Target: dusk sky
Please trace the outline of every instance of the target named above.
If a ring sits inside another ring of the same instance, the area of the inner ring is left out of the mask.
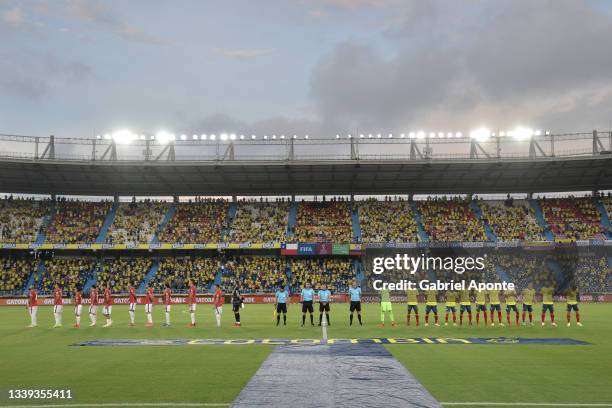
[[[61,0],[54,2],[0,0],[0,133],[86,137],[124,127],[140,133],[153,133],[162,128],[178,132],[310,133],[325,136],[348,132],[464,131],[485,125],[495,130],[521,125],[557,131],[609,130],[612,124],[612,1],[533,0],[481,1],[339,0],[217,1],[103,1]]]

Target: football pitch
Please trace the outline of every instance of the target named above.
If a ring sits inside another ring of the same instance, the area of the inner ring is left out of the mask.
[[[87,314],[83,313],[81,329],[73,329],[74,317],[70,306],[64,307],[63,328],[52,329],[52,307],[39,307],[37,329],[26,328],[29,320],[25,307],[5,307],[0,309],[0,406],[65,405],[106,403],[121,406],[205,406],[229,406],[276,345],[267,344],[96,346],[71,346],[76,343],[107,339],[321,339],[321,327],[302,326],[299,305],[290,305],[287,326],[275,327],[272,305],[247,305],[241,312],[243,327],[237,328],[232,325],[233,315],[228,305],[224,306],[223,328],[215,328],[212,306],[198,305],[196,329],[187,327],[189,316],[184,305],[173,306],[171,327],[163,327],[163,307],[154,307],[155,328],[146,328],[143,306],[137,308],[137,327],[130,327],[127,306],[113,306],[113,327],[103,329],[104,320],[99,311],[98,326],[90,328]],[[415,376],[436,399],[447,406],[612,406],[612,304],[581,304],[583,327],[565,326],[565,304],[555,306],[558,327],[540,327],[539,313],[534,313],[535,327],[498,327],[454,326],[442,327],[423,327],[423,309],[421,305],[421,327],[406,327],[404,319],[405,304],[393,304],[398,326],[379,328],[379,305],[364,304],[364,326],[348,326],[348,304],[332,304],[329,339],[416,338],[566,338],[590,342],[586,345],[523,344],[388,344],[384,346]],[[69,400],[10,400],[7,391],[12,389],[71,389],[73,398]],[[283,379],[279,378],[278,387],[269,391],[278,394],[279,405],[287,404],[292,396],[283,394]]]

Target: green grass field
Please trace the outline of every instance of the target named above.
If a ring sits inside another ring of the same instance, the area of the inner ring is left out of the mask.
[[[172,315],[173,327],[162,327],[163,309],[159,306],[154,309],[156,325],[153,329],[144,327],[145,316],[142,305],[137,310],[137,327],[128,327],[127,306],[114,306],[113,312],[114,327],[102,329],[103,319],[99,314],[98,327],[89,328],[86,312],[80,329],[73,329],[72,306],[64,309],[64,328],[52,329],[52,308],[40,306],[38,314],[39,328],[28,329],[29,320],[25,307],[0,307],[0,405],[33,405],[44,402],[7,400],[7,389],[72,389],[74,398],[70,401],[54,401],[45,403],[122,403],[164,402],[231,403],[275,346],[261,345],[161,346],[111,347],[68,347],[75,342],[98,339],[247,338],[321,338],[320,327],[300,327],[299,305],[290,305],[288,326],[274,327],[271,305],[248,305],[242,312],[243,328],[232,327],[233,315],[226,304],[222,329],[215,328],[212,307],[200,305],[197,312],[198,328],[187,328],[186,306],[175,306]],[[513,336],[547,338],[569,338],[588,341],[593,345],[386,345],[392,354],[410,370],[440,402],[600,403],[612,405],[612,304],[582,304],[581,311],[584,327],[565,327],[565,305],[556,305],[558,327],[540,327],[538,312],[535,327],[406,327],[403,323],[396,327],[379,328],[379,305],[365,305],[363,326],[348,327],[348,305],[334,304],[332,310],[329,338],[426,337],[480,337]],[[405,305],[395,304],[394,311],[398,320],[403,320]]]

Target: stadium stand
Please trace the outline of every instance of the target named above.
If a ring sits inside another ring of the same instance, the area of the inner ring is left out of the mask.
[[[228,215],[228,205],[227,201],[218,199],[212,199],[208,200],[199,200],[194,202],[178,203],[174,215],[163,230],[158,233],[160,242],[181,243],[197,243],[220,242],[224,228],[227,227],[226,223]]]
[[[12,196],[6,199],[0,200],[0,243],[31,243],[35,241],[38,233],[42,226],[44,216],[49,214],[49,201],[43,201],[39,200],[14,198]]]
[[[146,201],[138,203],[134,202],[128,203],[120,203],[113,223],[110,227],[106,239],[106,244],[138,244],[150,242],[158,226],[168,209],[170,204],[163,202]]]
[[[487,239],[483,224],[478,219],[470,207],[470,201],[460,198],[441,199],[435,198],[418,202],[418,208],[422,218],[424,227],[431,241],[486,241]]]
[[[291,259],[291,291],[295,293],[299,293],[305,282],[310,282],[315,289],[319,288],[322,283],[325,283],[332,292],[346,292],[351,282],[355,277],[354,265],[350,259],[342,258],[321,258],[317,259]]]
[[[90,244],[94,243],[104,222],[105,218],[111,207],[111,202],[96,202],[60,200],[56,202],[53,210],[52,219],[47,231],[46,236],[49,243],[63,244],[78,243]]]
[[[87,257],[79,258],[72,257],[70,258],[56,258],[45,261],[45,268],[41,281],[38,286],[40,293],[52,293],[55,284],[59,284],[65,295],[68,296],[73,293],[78,288],[83,288],[88,279],[92,278],[93,269],[96,264],[95,260]]]
[[[0,258],[0,295],[20,295],[26,289],[25,287],[29,277],[36,271],[37,267],[38,261],[34,259],[22,259]]]
[[[220,270],[221,264],[221,259],[217,257],[203,258],[205,257],[164,257],[159,260],[159,267],[157,272],[151,283],[156,291],[162,291],[166,283],[170,284],[173,292],[180,293],[186,293],[188,288],[188,280],[193,279],[196,286],[200,291],[208,291],[213,283],[216,273]]]
[[[600,214],[595,206],[594,201],[592,197],[569,197],[567,198],[544,198],[539,200],[545,219],[551,230],[557,239],[565,239],[573,241],[577,240],[600,239],[605,239],[603,226],[601,224]]]
[[[327,201],[325,200],[318,202],[309,202],[303,201],[299,203],[297,211],[297,219],[292,240],[304,242],[349,242],[353,241],[351,214],[352,210],[350,202],[340,199],[334,199]]]
[[[480,201],[479,204],[482,210],[483,218],[493,230],[499,241],[537,241],[546,240],[535,216],[534,211],[525,200],[515,200],[509,198],[504,201]]]
[[[104,288],[108,285],[113,293],[127,293],[129,288],[133,283],[137,288],[143,281],[152,264],[153,260],[149,258],[108,258],[103,260],[101,267],[97,277],[97,283],[99,287]]]
[[[409,202],[403,200],[393,201],[389,198],[385,198],[383,202],[375,199],[370,199],[358,203],[359,219],[363,243],[384,242],[413,242],[417,241],[417,225]]]
[[[225,241],[234,242],[281,242],[285,240],[286,226],[288,222],[289,202],[282,200],[276,200],[272,202],[264,201],[243,201],[238,203],[236,215],[232,223]]]
[[[241,290],[245,293],[256,293],[275,292],[279,285],[287,285],[288,281],[287,274],[287,264],[284,258],[273,256],[242,256],[233,258],[224,263],[221,282],[223,290],[227,292],[232,290],[235,279],[237,279],[241,282]]]

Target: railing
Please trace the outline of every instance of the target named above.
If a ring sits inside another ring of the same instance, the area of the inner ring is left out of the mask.
[[[111,138],[77,138],[39,137],[0,134],[0,158],[39,161],[54,160],[100,162],[127,162],[199,161],[208,162],[256,161],[276,161],[283,162],[305,160],[312,161],[335,160],[413,160],[418,161],[443,160],[474,160],[543,159],[598,156],[612,152],[612,131],[586,133],[545,134],[521,140],[505,136],[493,136],[480,140],[466,136],[449,138],[425,136],[418,138],[405,135],[380,137],[297,138],[253,139],[248,138],[228,140],[169,140],[163,141],[152,139],[134,140],[127,144],[122,144]]]

